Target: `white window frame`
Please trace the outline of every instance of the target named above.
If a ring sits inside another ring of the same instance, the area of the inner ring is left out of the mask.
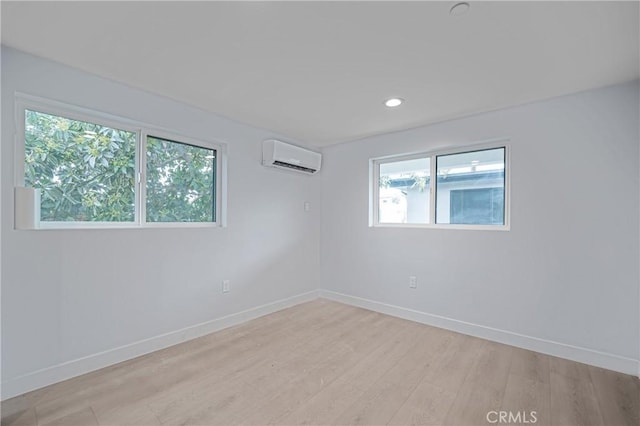
[[[370,185],[369,198],[369,227],[400,228],[452,229],[459,230],[477,230],[510,231],[510,169],[511,165],[510,156],[510,144],[508,139],[498,139],[492,141],[477,143],[451,148],[429,151],[372,158],[369,162]],[[505,152],[504,185],[504,224],[500,225],[458,224],[450,224],[436,223],[436,195],[437,177],[436,160],[438,156],[466,153],[500,148],[504,148]],[[379,188],[380,166],[382,164],[415,159],[428,158],[430,162],[429,205],[429,223],[424,224],[418,223],[379,223]]]
[[[128,222],[66,221],[40,221],[38,229],[131,229],[154,228],[214,228],[226,226],[226,171],[227,167],[226,144],[218,141],[214,142],[186,136],[161,128],[125,118],[47,99],[16,92],[15,99],[15,163],[14,178],[15,186],[24,186],[25,160],[25,110],[29,110],[131,132],[136,134],[135,161],[136,166],[135,177],[134,221]],[[147,136],[162,138],[177,143],[182,143],[216,151],[215,200],[215,222],[146,222],[146,140]]]

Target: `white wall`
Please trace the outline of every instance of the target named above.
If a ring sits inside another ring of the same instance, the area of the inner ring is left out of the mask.
[[[639,347],[639,171],[639,83],[635,82],[474,116],[330,147],[324,153],[321,268],[322,286],[331,297],[527,347],[638,374]],[[458,230],[369,228],[368,224],[368,162],[370,158],[467,144],[499,138],[511,139],[511,230],[507,232]],[[418,276],[418,289],[408,289],[409,275]]]
[[[319,246],[320,182],[317,176],[309,177],[264,168],[260,165],[261,141],[278,135],[251,127],[157,96],[3,47],[2,52],[2,183],[2,378],[3,398],[77,372],[89,364],[80,362],[76,369],[72,361],[275,301],[319,288]],[[16,91],[64,102],[144,122],[195,138],[220,140],[228,144],[228,227],[219,229],[52,230],[42,231],[13,231],[14,139],[13,95]],[[222,295],[220,289],[222,279],[231,279],[231,293]],[[56,367],[71,361],[71,368],[56,371]],[[304,201],[311,201],[312,211],[304,212]],[[131,357],[142,347],[136,347],[127,352]],[[116,361],[121,354],[115,354],[109,361]],[[101,367],[102,357],[92,367]]]

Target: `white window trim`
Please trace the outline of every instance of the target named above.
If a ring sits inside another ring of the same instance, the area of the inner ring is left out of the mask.
[[[463,145],[455,147],[415,153],[386,156],[369,159],[370,188],[369,195],[369,226],[373,228],[414,228],[459,230],[510,231],[510,222],[511,162],[510,156],[511,148],[509,139],[498,139],[479,143]],[[436,215],[436,182],[434,178],[436,171],[436,157],[446,155],[457,154],[499,148],[505,148],[504,211],[504,225],[450,224],[441,224],[435,223]],[[379,173],[381,164],[416,159],[419,158],[430,158],[430,176],[429,195],[430,199],[429,218],[429,223],[425,224],[411,223],[396,224],[379,222]]]
[[[16,131],[14,145],[14,178],[15,186],[24,186],[25,142],[25,109],[76,120],[82,121],[131,132],[136,134],[136,180],[135,215],[133,222],[94,222],[40,221],[37,230],[104,229],[184,228],[215,228],[226,227],[227,161],[227,144],[220,141],[205,140],[186,136],[155,126],[129,119],[23,93],[16,93],[14,107],[15,127]],[[146,159],[145,152],[147,136],[156,137],[207,149],[216,150],[215,203],[215,222],[146,222],[145,210],[146,206]]]

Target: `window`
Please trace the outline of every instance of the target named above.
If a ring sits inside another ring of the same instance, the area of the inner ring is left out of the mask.
[[[429,223],[430,163],[429,158],[417,158],[406,160],[385,162],[379,165],[379,184],[378,199],[379,223],[405,223]]]
[[[499,148],[436,156],[437,171],[436,194],[436,222],[443,224],[494,225],[504,225],[505,148]]]
[[[443,223],[464,224],[483,224],[500,225],[504,224],[504,192],[502,187],[496,188],[461,189],[450,191],[450,200],[449,221]]]
[[[174,141],[148,136],[146,146],[146,222],[215,222],[215,180],[216,150],[184,144]]]
[[[75,120],[25,109],[25,167],[24,180],[25,186],[41,189],[41,220],[61,222],[103,221],[108,222],[133,222],[135,214],[135,177],[136,133],[82,121]]]
[[[404,225],[449,228],[490,229],[508,229],[508,206],[506,170],[507,146],[495,146],[463,151],[440,153],[429,153],[372,160],[372,204],[371,225]]]
[[[175,136],[165,137],[165,133],[120,119],[104,119],[100,115],[46,104],[42,105],[32,102],[19,102],[18,111],[24,113],[24,140],[23,161],[19,161],[25,170],[17,170],[24,179],[24,186],[38,188],[40,193],[40,225],[45,228],[97,227],[205,224],[216,225],[219,221],[221,176],[220,169],[220,146]]]

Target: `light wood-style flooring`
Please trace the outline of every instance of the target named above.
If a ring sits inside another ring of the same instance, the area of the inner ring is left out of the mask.
[[[500,411],[505,411],[537,425],[640,425],[640,385],[637,378],[424,325],[325,300],[318,299],[225,330],[63,382],[2,402],[2,425],[231,425],[296,424],[369,425],[485,425],[497,418]]]

